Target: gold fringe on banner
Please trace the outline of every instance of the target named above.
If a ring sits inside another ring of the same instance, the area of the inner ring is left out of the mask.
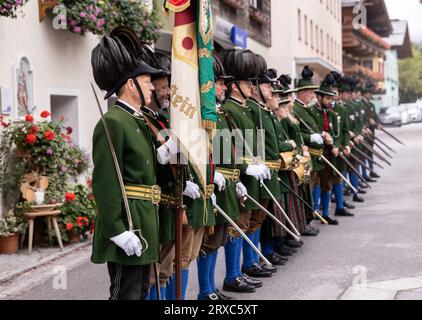
[[[166,8],[176,13],[178,13],[183,11],[187,9],[190,5],[190,1],[188,1],[184,4],[179,6],[176,6],[172,4],[167,1],[165,5]]]
[[[202,128],[206,130],[208,134],[210,139],[212,139],[215,137],[217,126],[216,122],[209,120],[202,120]]]

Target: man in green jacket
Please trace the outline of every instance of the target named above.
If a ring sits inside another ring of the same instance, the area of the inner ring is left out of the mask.
[[[315,91],[317,98],[317,102],[312,106],[311,111],[314,115],[319,128],[318,132],[323,132],[326,137],[324,147],[323,154],[331,163],[335,161],[339,153],[339,142],[338,137],[334,134],[339,130],[338,127],[337,116],[331,107],[335,94],[332,89],[332,86],[335,82],[331,74],[328,74],[322,82],[318,90]],[[334,181],[333,169],[329,165],[325,164],[323,169],[318,172],[317,178],[314,181],[315,184],[319,184],[321,187],[321,195],[322,215],[327,222],[331,225],[338,225],[338,221],[330,217],[329,212],[331,193]]]
[[[263,180],[269,177],[269,169],[257,159],[257,130],[250,109],[246,104],[247,99],[251,97],[252,81],[256,76],[255,68],[256,58],[254,53],[249,50],[241,50],[233,49],[223,53],[222,60],[225,70],[233,79],[227,83],[228,87],[227,93],[228,97],[221,109],[225,112],[227,118],[230,124],[234,129],[234,133],[236,145],[236,162],[240,171],[240,180],[246,188],[248,195],[259,202],[260,196],[260,188],[259,181]],[[260,209],[252,202],[248,200],[240,203],[240,216],[238,223],[243,232],[250,230],[251,222],[251,214],[252,210]],[[232,274],[230,279],[226,279],[224,290],[237,291],[243,281],[256,286],[262,286],[262,283],[251,279],[242,273],[239,264],[236,277]],[[237,231],[234,233],[239,241],[231,246],[231,254],[236,255],[236,261],[240,261],[240,257],[242,250],[242,239],[238,237]],[[260,272],[268,277],[268,273],[257,265],[253,265],[257,276]],[[246,242],[243,247],[247,252],[248,257],[253,256],[252,250]],[[253,233],[246,233],[253,243],[256,239],[252,237]]]
[[[100,89],[107,91],[106,99],[114,94],[118,95],[118,101],[104,117],[111,137],[113,151],[109,147],[105,128],[102,121],[98,122],[93,135],[93,160],[94,164],[93,181],[93,191],[98,209],[91,261],[95,263],[107,263],[110,280],[110,300],[136,300],[145,299],[148,289],[150,266],[159,261],[159,223],[157,205],[160,199],[160,190],[156,183],[156,169],[157,155],[169,146],[156,150],[153,139],[145,122],[141,107],[150,103],[153,87],[150,79],[160,72],[146,63],[135,53],[140,52],[140,42],[136,35],[126,28],[117,28],[108,36],[104,36],[93,50],[91,60],[94,78]],[[122,175],[123,185],[120,185],[112,153],[114,152]],[[125,210],[122,188],[126,191],[129,212]],[[132,39],[128,42],[121,39]],[[133,220],[133,226],[129,223]]]

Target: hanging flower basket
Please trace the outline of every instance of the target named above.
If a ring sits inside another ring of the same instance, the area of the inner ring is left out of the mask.
[[[16,19],[18,11],[28,0],[3,0],[1,1],[0,2],[0,16],[2,16]]]

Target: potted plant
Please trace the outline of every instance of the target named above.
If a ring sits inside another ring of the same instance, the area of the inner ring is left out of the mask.
[[[87,239],[87,232],[92,232],[96,213],[95,201],[90,194],[88,187],[78,184],[65,194],[65,202],[61,208],[62,214],[60,217],[59,222],[63,227],[60,229],[66,230],[66,234],[62,237],[67,241],[72,242],[79,241],[79,239]]]
[[[2,16],[16,19],[18,10],[29,0],[3,0],[1,1],[0,2],[0,16]]]
[[[0,147],[0,158],[3,196],[6,196],[13,191],[14,195],[8,198],[15,198],[15,201],[19,200],[16,194],[23,178],[26,173],[35,172],[40,176],[48,177],[49,187],[46,191],[45,198],[46,203],[60,202],[67,190],[70,178],[75,177],[81,174],[88,168],[89,160],[87,153],[71,141],[72,128],[64,126],[64,117],[57,121],[52,121],[48,120],[50,116],[49,111],[42,111],[40,114],[41,121],[36,121],[33,115],[28,114],[23,121],[3,124],[2,139]],[[26,157],[18,157],[22,154],[26,154]],[[18,158],[14,160],[13,155]],[[13,201],[9,199],[7,202]]]
[[[21,218],[13,213],[13,211],[9,211],[9,213],[5,216],[4,220],[0,220],[0,254],[12,254],[17,252],[19,247],[19,235],[25,232],[26,226],[25,220]]]

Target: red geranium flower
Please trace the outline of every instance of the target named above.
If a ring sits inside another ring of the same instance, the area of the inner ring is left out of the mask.
[[[65,195],[65,197],[66,201],[70,202],[74,201],[76,197],[74,193],[70,192],[67,192]]]
[[[79,227],[86,226],[88,225],[89,221],[87,217],[78,217],[76,220],[76,222]]]
[[[26,143],[29,144],[35,144],[35,143],[37,139],[35,135],[33,134],[28,134],[26,137]]]
[[[39,128],[37,126],[33,126],[29,131],[30,133],[35,134],[39,131]]]
[[[50,112],[48,111],[44,111],[41,113],[41,117],[44,118],[46,118],[50,116]]]
[[[28,114],[25,116],[25,121],[28,122],[33,122],[34,121],[34,117],[32,115]]]
[[[65,117],[63,116],[61,116],[60,119],[61,122],[64,122],[65,121]]]
[[[73,223],[67,223],[66,225],[66,229],[69,231],[73,229]]]
[[[67,134],[70,135],[72,134],[73,130],[73,128],[71,127],[67,127],[66,130]]]
[[[47,141],[50,141],[54,139],[55,137],[55,136],[54,132],[50,131],[46,131],[44,135]]]
[[[1,124],[2,126],[6,128],[10,126],[10,123],[7,123],[2,121]]]

